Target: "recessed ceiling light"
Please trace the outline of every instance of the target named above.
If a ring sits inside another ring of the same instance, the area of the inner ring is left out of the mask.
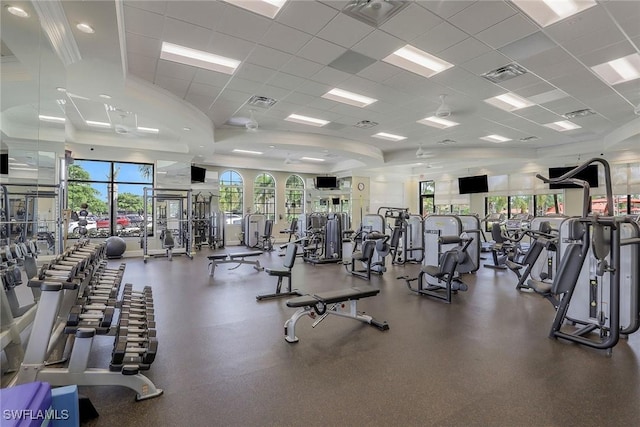
[[[483,137],[480,137],[480,139],[490,142],[499,143],[504,142],[511,141],[511,139],[499,135],[493,134],[492,135],[488,135]]]
[[[235,149],[231,150],[234,152],[241,153],[257,155],[259,155],[263,154],[262,152],[249,150]]]
[[[52,116],[44,115],[39,115],[38,117],[40,121],[59,123],[65,123],[66,119],[63,117]]]
[[[417,122],[428,126],[435,127],[440,129],[444,129],[455,126],[459,125],[459,123],[455,122],[445,119],[433,116],[422,119],[417,121]]]
[[[554,130],[562,132],[581,128],[581,126],[567,120],[563,120],[565,121],[559,121],[551,123],[544,124],[544,126],[548,127]]]
[[[275,145],[269,145],[268,148],[273,149],[275,148]]]
[[[166,60],[227,74],[233,74],[241,62],[237,60],[190,48],[166,42],[163,42],[162,45],[160,58]]]
[[[111,99],[112,97],[110,95],[106,94],[100,94],[99,97],[105,99]]]
[[[301,160],[306,160],[310,161],[323,162],[325,161],[325,159],[309,157],[301,157]]]
[[[26,18],[30,16],[25,10],[19,7],[15,6],[7,6],[7,11],[13,15],[23,18]]]
[[[247,10],[254,12],[272,19],[278,14],[279,10],[283,7],[287,0],[254,0],[250,1],[244,0],[223,0],[229,3]]]
[[[383,59],[383,61],[428,78],[434,75],[454,66],[454,65],[410,45],[406,45]]]
[[[199,145],[200,148],[204,148],[204,145]]]
[[[189,131],[192,129],[188,127],[183,127],[183,131]]]
[[[599,75],[606,82],[611,85],[622,83],[639,78],[640,76],[640,55],[635,53],[630,55],[591,67],[593,71]]]
[[[596,5],[595,0],[544,0],[540,1],[522,0],[511,0],[515,4],[541,26],[545,27]]]
[[[87,34],[91,34],[95,33],[95,30],[89,25],[85,23],[80,23],[76,25],[76,28],[82,32]]]
[[[331,122],[329,121],[300,115],[296,114],[292,114],[283,120],[304,124],[319,127],[325,126],[327,124]]]
[[[513,93],[506,93],[501,95],[486,99],[484,101],[498,108],[502,109],[506,111],[513,111],[535,105],[534,103],[520,96]]]
[[[138,126],[137,129],[139,132],[148,133],[157,134],[159,133],[159,129],[155,128],[143,127]]]
[[[111,127],[111,124],[107,122],[93,121],[89,120],[85,120],[85,123],[89,126],[96,127],[107,128]]]
[[[63,87],[56,87],[56,90],[60,92],[64,92],[62,93],[66,92],[66,89]]]
[[[395,142],[407,139],[407,137],[392,134],[383,132],[379,132],[379,133],[372,135],[372,137],[393,141]]]
[[[377,101],[377,99],[370,98],[365,96],[350,92],[342,89],[334,88],[322,96],[323,98],[332,100],[359,107],[365,107]]]

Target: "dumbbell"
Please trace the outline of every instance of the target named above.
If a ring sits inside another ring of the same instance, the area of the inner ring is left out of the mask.
[[[158,342],[157,338],[153,337],[149,337],[148,341],[141,345],[128,341],[127,337],[119,337],[117,341],[114,344],[114,349],[112,355],[112,364],[116,365],[120,365],[124,363],[140,362],[147,365],[153,363],[157,354]]]
[[[106,307],[103,311],[85,312],[82,306],[76,305],[71,308],[71,309],[67,318],[67,326],[78,326],[80,322],[97,323],[100,328],[109,328],[112,322],[115,311],[113,307]]]

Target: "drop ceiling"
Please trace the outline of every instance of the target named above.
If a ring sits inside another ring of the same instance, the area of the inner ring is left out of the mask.
[[[349,1],[287,1],[273,20],[223,1],[57,1],[70,24],[86,22],[96,30],[94,34],[83,34],[70,27],[83,60],[69,66],[51,65],[50,78],[37,75],[36,64],[30,62],[23,32],[38,30],[37,17],[30,2],[2,2],[2,82],[3,138],[20,140],[19,126],[6,121],[35,124],[63,132],[69,147],[99,140],[105,145],[184,154],[199,164],[306,172],[422,174],[467,174],[475,168],[492,167],[510,172],[533,161],[556,166],[582,154],[630,150],[640,159],[640,120],[633,110],[640,102],[640,79],[609,86],[592,70],[593,66],[640,51],[640,1],[603,1],[573,16],[543,28],[510,1],[413,1],[376,27],[343,13]],[[241,65],[231,75],[160,59],[163,41],[239,60]],[[383,61],[386,57],[408,44],[454,65],[450,68],[427,78]],[[63,124],[38,121],[33,99],[21,96],[25,77],[30,75],[41,96],[40,114],[60,112],[68,121]],[[417,122],[436,113],[441,94],[452,111],[448,119],[460,125],[440,130]],[[372,98],[378,101],[362,108],[322,97],[334,87]],[[511,111],[499,109],[484,100],[511,92],[536,104]],[[527,73],[495,84],[481,75],[516,62]],[[563,114],[589,108],[594,114],[570,119],[581,128],[560,132],[544,125],[564,120]],[[430,153],[442,169],[423,169],[415,155],[419,146]],[[321,128],[285,120],[291,113],[330,121]],[[5,12],[9,4],[21,4],[32,17],[22,20]],[[278,101],[268,108],[247,103],[254,95]],[[113,126],[101,129],[85,125],[89,114]],[[372,136],[380,132],[406,137],[397,143]],[[135,132],[136,125],[159,129],[158,135]],[[496,143],[479,139],[488,135],[499,135],[511,141]],[[251,131],[243,125],[252,114],[259,127]],[[257,156],[236,153],[233,148],[263,152]],[[124,117],[108,113],[109,106],[128,112]],[[325,162],[305,162],[302,157],[324,158]],[[41,60],[57,63],[53,51]],[[124,124],[130,132],[118,133],[114,127]],[[378,123],[372,127],[355,126],[364,121]],[[57,85],[67,86],[67,93],[56,92]],[[625,134],[625,140],[617,141],[610,135]],[[622,127],[631,127],[632,131],[615,133]],[[368,8],[384,1],[372,0]],[[61,108],[57,99],[67,100]]]

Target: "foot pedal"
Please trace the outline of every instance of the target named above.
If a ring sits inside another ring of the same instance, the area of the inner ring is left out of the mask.
[[[136,365],[125,365],[122,367],[122,371],[121,371],[123,375],[137,375],[139,372],[139,367]]]

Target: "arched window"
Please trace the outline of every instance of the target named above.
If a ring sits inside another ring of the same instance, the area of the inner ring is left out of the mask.
[[[304,181],[300,176],[294,175],[290,175],[287,179],[285,186],[285,197],[286,217],[288,221],[298,217],[300,214],[304,213]]]
[[[227,224],[241,224],[243,215],[243,195],[244,185],[242,177],[235,171],[229,170],[223,172],[220,176],[219,183],[220,191],[219,208],[225,215]]]
[[[267,219],[275,220],[275,179],[270,174],[264,173],[260,173],[256,178],[254,182],[254,209],[256,213],[264,214]]]

